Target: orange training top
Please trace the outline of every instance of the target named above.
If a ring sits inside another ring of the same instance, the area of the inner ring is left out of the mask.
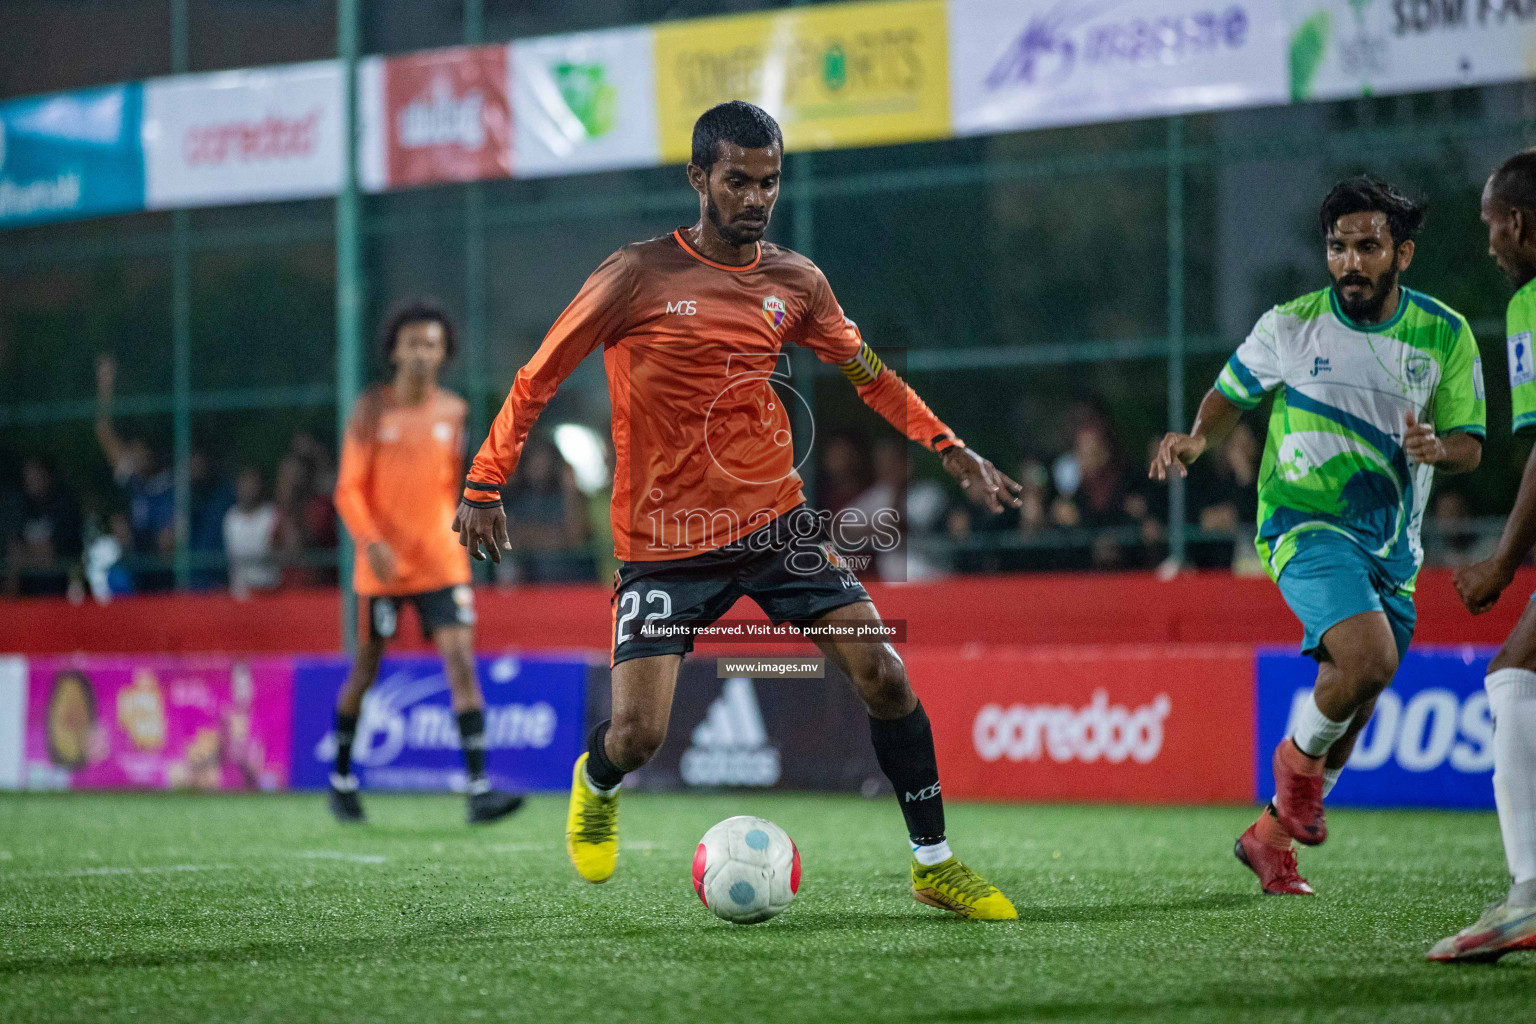
[[[381,384],[364,393],[355,406],[343,444],[334,499],[337,510],[356,542],[355,591],[364,596],[399,595],[427,592],[471,581],[468,556],[451,527],[458,496],[467,405],[462,397],[434,386],[422,403],[403,405],[390,384]],[[377,579],[364,556],[367,545],[380,540],[387,542],[396,556],[395,577],[387,581]]]
[[[780,350],[786,342],[807,346],[824,362],[839,364],[864,401],[909,438],[937,451],[961,443],[910,388],[864,344],[856,324],[845,316],[822,273],[810,260],[786,248],[762,242],[753,261],[740,267],[714,263],[693,250],[679,231],[624,247],[604,261],[557,320],[532,359],[520,370],[471,468],[464,496],[470,501],[492,501],[515,467],[530,428],[563,379],[593,350],[602,345],[612,407],[612,430],[616,461],[611,513],[616,557],[629,562],[674,559],[716,549],[765,524],[803,501],[802,482],[794,466],[789,417],[771,379],[785,385],[785,401],[799,401]]]

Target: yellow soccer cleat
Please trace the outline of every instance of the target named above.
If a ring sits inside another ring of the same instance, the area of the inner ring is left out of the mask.
[[[946,910],[971,920],[1017,920],[1017,911],[1007,897],[978,874],[953,856],[937,865],[925,866],[913,858],[911,870],[913,896],[919,902]]]
[[[579,875],[590,883],[606,882],[615,870],[618,849],[617,817],[618,795],[604,797],[593,793],[586,780],[587,753],[583,752],[575,763],[566,832],[568,854]]]

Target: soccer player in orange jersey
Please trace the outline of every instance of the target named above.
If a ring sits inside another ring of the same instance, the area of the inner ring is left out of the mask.
[[[512,472],[531,426],[561,381],[590,353],[601,348],[611,395],[616,468],[611,512],[617,558],[612,649],[613,718],[596,726],[575,766],[567,829],[568,853],[582,878],[602,883],[614,870],[617,853],[617,798],[623,776],[644,764],[664,742],[678,669],[694,638],[667,628],[713,623],[743,595],[752,597],[774,622],[809,627],[879,625],[875,606],[832,545],[823,519],[806,506],[790,443],[789,420],[771,382],[785,344],[806,345],[824,362],[838,364],[864,401],[911,439],[934,451],[971,497],[995,511],[1018,503],[1019,486],[966,446],[863,341],[815,264],[797,253],[762,240],[779,192],[783,145],[779,127],[765,111],[745,102],[730,102],[706,111],[695,124],[688,180],[700,197],[700,218],[693,226],[619,249],[594,272],[521,371],[472,466],[454,524],[473,556],[497,559],[508,538],[499,490]],[[931,726],[893,647],[814,635],[819,648],[850,677],[867,706],[877,759],[896,790],[912,842],[912,887],[916,899],[972,919],[1013,919],[1017,913],[1004,895],[952,855],[948,845]]]
[[[359,600],[359,649],[350,673],[338,696],[335,723],[337,750],[329,797],[331,811],[339,821],[363,821],[357,778],[351,771],[352,746],[366,693],[375,681],[387,642],[396,634],[400,605],[413,603],[423,634],[434,642],[443,660],[467,772],[468,822],[492,822],[518,809],[523,797],[493,790],[486,775],[484,701],[475,674],[473,637],[474,611],[468,558],[447,529],[459,491],[466,402],[437,384],[438,372],[456,348],[450,321],[438,308],[413,304],[398,311],[384,333],[385,354],[394,368],[393,381],[372,388],[358,400],[344,439],[334,502],[356,544],[354,584]]]

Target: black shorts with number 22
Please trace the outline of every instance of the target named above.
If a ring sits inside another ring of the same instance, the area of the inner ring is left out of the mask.
[[[686,654],[694,648],[694,636],[687,630],[648,635],[646,627],[685,626],[701,627],[717,621],[744,595],[756,602],[774,624],[812,622],[836,608],[870,599],[868,594],[831,543],[822,520],[804,503],[731,544],[702,554],[672,560],[624,562],[615,575],[612,663],[665,654]]]

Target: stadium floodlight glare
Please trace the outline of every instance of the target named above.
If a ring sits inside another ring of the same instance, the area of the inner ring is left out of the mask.
[[[561,456],[573,469],[577,485],[583,494],[590,495],[596,493],[609,483],[612,471],[608,463],[605,446],[602,437],[593,429],[584,425],[572,423],[563,423],[556,426],[553,433],[554,442]]]

